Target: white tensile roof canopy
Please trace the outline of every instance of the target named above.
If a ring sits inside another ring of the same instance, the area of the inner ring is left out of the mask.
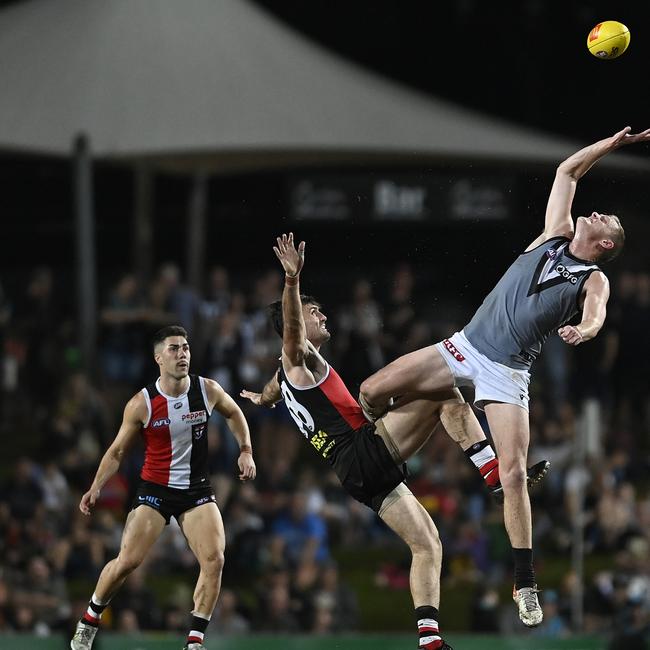
[[[96,157],[151,157],[211,161],[219,167],[273,161],[295,162],[375,156],[391,158],[461,158],[538,163],[557,162],[581,145],[504,123],[422,95],[366,71],[312,43],[246,0],[31,0],[0,11],[0,84],[4,95],[0,107],[0,148],[67,155],[75,134],[87,132]],[[647,163],[619,154],[612,159],[617,166],[639,168]]]

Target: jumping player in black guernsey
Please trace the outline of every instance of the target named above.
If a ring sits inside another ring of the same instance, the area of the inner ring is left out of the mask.
[[[89,650],[95,638],[103,611],[129,574],[138,567],[171,518],[175,517],[199,564],[200,571],[194,594],[194,605],[185,650],[204,650],[203,637],[219,595],[224,558],[225,538],[222,519],[208,475],[207,460],[207,421],[214,408],[222,415],[236,438],[240,449],[238,463],[240,480],[254,479],[256,474],[248,425],[242,411],[232,398],[213,380],[190,374],[190,351],[186,332],[181,326],[167,326],[154,335],[153,345],[154,357],[160,368],[160,378],[133,396],[126,406],[122,423],[115,439],[104,455],[89,490],[82,497],[79,507],[83,514],[89,515],[108,479],[116,473],[127,449],[140,434],[144,437],[145,458],[135,499],[124,528],[119,555],[107,564],[102,571],[87,610],[79,622],[70,646],[74,650]]]
[[[548,335],[555,330],[565,343],[576,346],[595,337],[604,323],[610,284],[598,265],[616,257],[624,245],[624,231],[617,216],[596,212],[573,221],[571,210],[578,180],[603,156],[625,145],[650,141],[650,130],[631,135],[629,126],[621,131],[580,150],[559,164],[547,204],[544,230],[512,264],[463,330],[436,344],[400,357],[364,381],[361,386],[360,401],[366,411],[376,416],[384,412],[393,396],[411,392],[427,392],[465,385],[474,385],[476,406],[484,409],[497,451],[504,494],[504,519],[513,549],[515,574],[513,596],[523,623],[531,628],[542,623],[543,614],[538,600],[532,553],[532,527],[529,495],[526,489],[526,460],[529,442],[528,398],[529,370]],[[566,324],[581,311],[580,324]]]
[[[435,650],[449,648],[440,636],[438,620],[442,550],[436,526],[424,508],[405,485],[405,461],[418,451],[441,422],[451,437],[463,447],[484,476],[494,471],[492,488],[499,492],[498,463],[474,414],[457,391],[449,390],[428,397],[433,399],[401,399],[399,405],[373,424],[369,421],[336,372],[319,353],[320,346],[330,339],[325,318],[316,299],[299,294],[299,275],[304,263],[304,241],[296,250],[292,233],[278,238],[274,250],[286,273],[282,300],[270,306],[271,318],[283,341],[280,369],[260,393],[243,390],[240,394],[257,405],[271,407],[283,399],[298,428],[314,448],[333,468],[347,492],[357,500],[372,508],[408,545],[412,554],[410,585],[418,628],[420,650]],[[546,468],[544,463],[531,472],[531,482],[541,478]]]

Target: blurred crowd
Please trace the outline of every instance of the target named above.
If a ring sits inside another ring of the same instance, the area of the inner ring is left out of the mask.
[[[150,344],[151,334],[165,324],[180,323],[189,331],[193,372],[215,379],[236,399],[242,387],[258,391],[277,369],[281,342],[267,321],[266,306],[281,296],[283,276],[274,269],[243,281],[221,266],[209,270],[205,288],[187,287],[177,266],[167,262],[145,284],[129,271],[114,280],[101,301],[96,372],[83,372],[74,315],[64,287],[51,269],[40,267],[10,292],[0,290],[0,400],[4,463],[0,473],[0,630],[43,634],[69,629],[86,605],[101,567],[116,554],[142,460],[142,448],[134,448],[117,475],[106,484],[92,518],[82,516],[77,506],[118,426],[126,399],[157,376]],[[650,411],[650,273],[622,271],[614,278],[607,325],[596,340],[573,350],[552,335],[532,370],[530,463],[546,457],[553,465],[543,484],[533,489],[534,545],[546,621],[534,633],[556,638],[583,631],[642,642],[650,628],[650,494],[648,490]],[[240,400],[251,427],[258,479],[246,485],[236,481],[237,444],[217,414],[209,422],[210,469],[227,536],[223,591],[207,633],[282,632],[331,633],[361,628],[360,601],[337,560],[353,549],[391,548],[395,538],[374,513],[346,495],[332,472],[304,442],[283,407],[260,409]],[[441,620],[445,620],[444,590],[461,584],[472,597],[465,616],[467,632],[517,632],[520,626],[507,592],[513,570],[500,506],[489,499],[479,475],[461,451],[444,434],[437,434],[409,464],[409,485],[433,517],[441,533],[444,550]],[[399,355],[448,336],[472,314],[452,300],[422,295],[417,274],[406,262],[390,269],[385,278],[361,277],[350,282],[349,293],[320,296],[332,338],[323,351],[356,397],[361,380]],[[113,630],[186,630],[196,565],[177,524],[169,525],[144,565],[131,575],[102,619]],[[387,551],[373,578],[374,589],[408,589],[408,554]],[[568,562],[577,537],[584,541],[585,580]],[[481,411],[476,415],[489,433]]]

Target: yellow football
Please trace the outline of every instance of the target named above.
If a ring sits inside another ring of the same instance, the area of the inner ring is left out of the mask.
[[[630,33],[628,28],[623,24],[617,21],[604,21],[596,25],[589,33],[587,40],[587,45],[590,52],[599,59],[614,59],[622,55],[628,47],[630,42]]]

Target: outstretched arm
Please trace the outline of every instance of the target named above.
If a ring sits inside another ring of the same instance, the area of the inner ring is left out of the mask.
[[[249,400],[257,406],[263,406],[271,408],[274,408],[277,403],[282,400],[282,396],[277,374],[277,372],[272,378],[264,387],[261,393],[252,392],[244,389],[240,392],[240,396]]]
[[[626,126],[624,129],[613,135],[581,149],[562,162],[557,168],[554,182],[549,197],[546,210],[544,232],[529,246],[527,250],[534,248],[548,239],[555,236],[565,236],[571,238],[574,232],[574,224],[571,209],[578,182],[596,162],[609,153],[623,146],[639,142],[650,142],[650,129],[637,134],[630,134],[631,128]]]
[[[296,250],[292,233],[277,238],[277,247],[272,247],[285,272],[285,283],[282,298],[283,332],[283,358],[287,360],[291,366],[302,366],[308,350],[305,325],[300,297],[299,280],[304,261],[305,241],[301,242]]]

